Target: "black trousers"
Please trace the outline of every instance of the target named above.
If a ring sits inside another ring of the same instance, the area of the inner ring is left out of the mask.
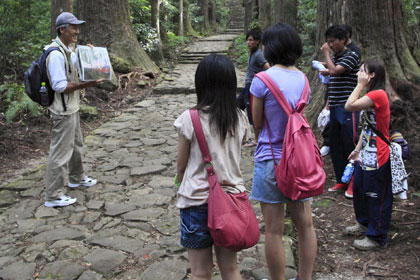
[[[251,83],[246,83],[244,88],[241,92],[237,99],[238,103],[239,106],[241,110],[245,110],[246,109],[248,117],[249,122],[252,126],[253,124],[252,114],[251,110],[250,97],[250,93],[249,88],[250,90]]]

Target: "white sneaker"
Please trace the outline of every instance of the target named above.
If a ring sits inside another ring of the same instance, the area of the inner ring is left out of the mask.
[[[366,237],[360,240],[355,240],[353,243],[353,247],[357,248],[357,249],[366,251],[368,250],[372,250],[380,247],[380,244],[373,240],[368,237]],[[384,247],[386,247],[385,245]]]
[[[324,156],[328,155],[330,151],[330,147],[328,146],[322,146],[320,150],[321,155]]]
[[[72,198],[68,196],[64,195],[62,195],[59,199],[50,201],[45,201],[44,206],[49,207],[62,207],[70,205],[75,203],[77,200],[76,198]]]
[[[73,183],[69,182],[68,186],[71,188],[75,188],[81,186],[85,186],[89,187],[94,186],[97,182],[97,180],[95,179],[90,178],[87,176],[85,176],[83,180],[78,183]]]
[[[344,231],[345,234],[350,235],[354,235],[363,234],[367,231],[367,227],[364,226],[358,223],[354,224],[356,225],[346,227]]]
[[[398,194],[398,198],[404,200],[408,199],[407,195],[407,191],[404,191]]]

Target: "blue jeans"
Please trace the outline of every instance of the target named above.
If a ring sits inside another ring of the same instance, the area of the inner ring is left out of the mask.
[[[192,207],[180,209],[180,214],[181,222],[180,220],[181,232],[181,245],[187,248],[194,249],[198,249],[210,247],[213,245],[213,240],[208,229],[207,223],[208,221],[208,204]]]
[[[266,160],[261,162],[255,162],[254,167],[254,171],[252,189],[250,199],[259,201],[265,203],[284,203],[291,202],[292,200],[284,196],[278,187],[275,175],[275,171],[274,164],[273,160]],[[301,200],[302,202],[311,199],[307,198],[308,199]],[[278,165],[279,160],[276,160]]]
[[[387,234],[389,230],[392,211],[393,197],[392,192],[390,163],[389,161],[378,169],[370,171],[362,170],[358,163],[356,164],[355,169],[353,185],[353,202],[356,218],[359,223],[367,227],[366,235],[380,244],[383,245],[387,242]]]

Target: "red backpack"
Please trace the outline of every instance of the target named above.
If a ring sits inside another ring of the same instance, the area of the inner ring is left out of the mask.
[[[270,139],[267,120],[265,119],[269,141],[275,167],[275,171],[277,183],[283,195],[293,200],[299,200],[320,195],[324,192],[324,185],[326,177],[323,167],[322,157],[314,135],[310,126],[303,114],[305,105],[309,97],[309,83],[305,75],[305,86],[301,97],[293,111],[280,89],[265,72],[259,72],[256,76],[261,79],[280,104],[283,109],[289,117],[284,136],[283,143],[282,157],[278,165],[276,165]]]

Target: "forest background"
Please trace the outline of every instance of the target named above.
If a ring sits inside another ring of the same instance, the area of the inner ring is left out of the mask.
[[[90,24],[82,26],[79,38],[79,44],[90,43],[108,48],[115,73],[120,76],[134,71],[158,73],[172,67],[176,62],[179,54],[189,43],[197,38],[226,30],[230,22],[230,0],[99,0],[95,1],[73,0],[1,0],[0,5],[0,140],[6,129],[17,126],[26,127],[45,122],[48,116],[47,110],[32,102],[24,93],[23,74],[33,60],[41,54],[43,48],[55,34],[55,18],[61,11],[70,11]],[[325,89],[320,83],[316,72],[310,69],[311,60],[324,60],[319,48],[325,40],[324,33],[327,27],[333,24],[347,23],[353,27],[353,41],[362,49],[363,59],[377,57],[384,62],[387,72],[387,91],[392,97],[392,126],[403,133],[410,142],[412,157],[418,160],[420,143],[418,133],[420,126],[420,0],[269,0],[240,0],[244,9],[243,33],[235,42],[230,52],[231,57],[239,67],[246,68],[248,53],[244,35],[249,28],[259,27],[263,30],[275,22],[285,21],[296,27],[303,41],[304,53],[298,64],[311,80],[312,100],[305,113],[313,125],[322,107]],[[0,145],[0,155],[8,153],[11,147],[3,141]],[[418,180],[414,180],[415,187],[419,190]],[[102,101],[108,102],[110,98],[104,97]]]

